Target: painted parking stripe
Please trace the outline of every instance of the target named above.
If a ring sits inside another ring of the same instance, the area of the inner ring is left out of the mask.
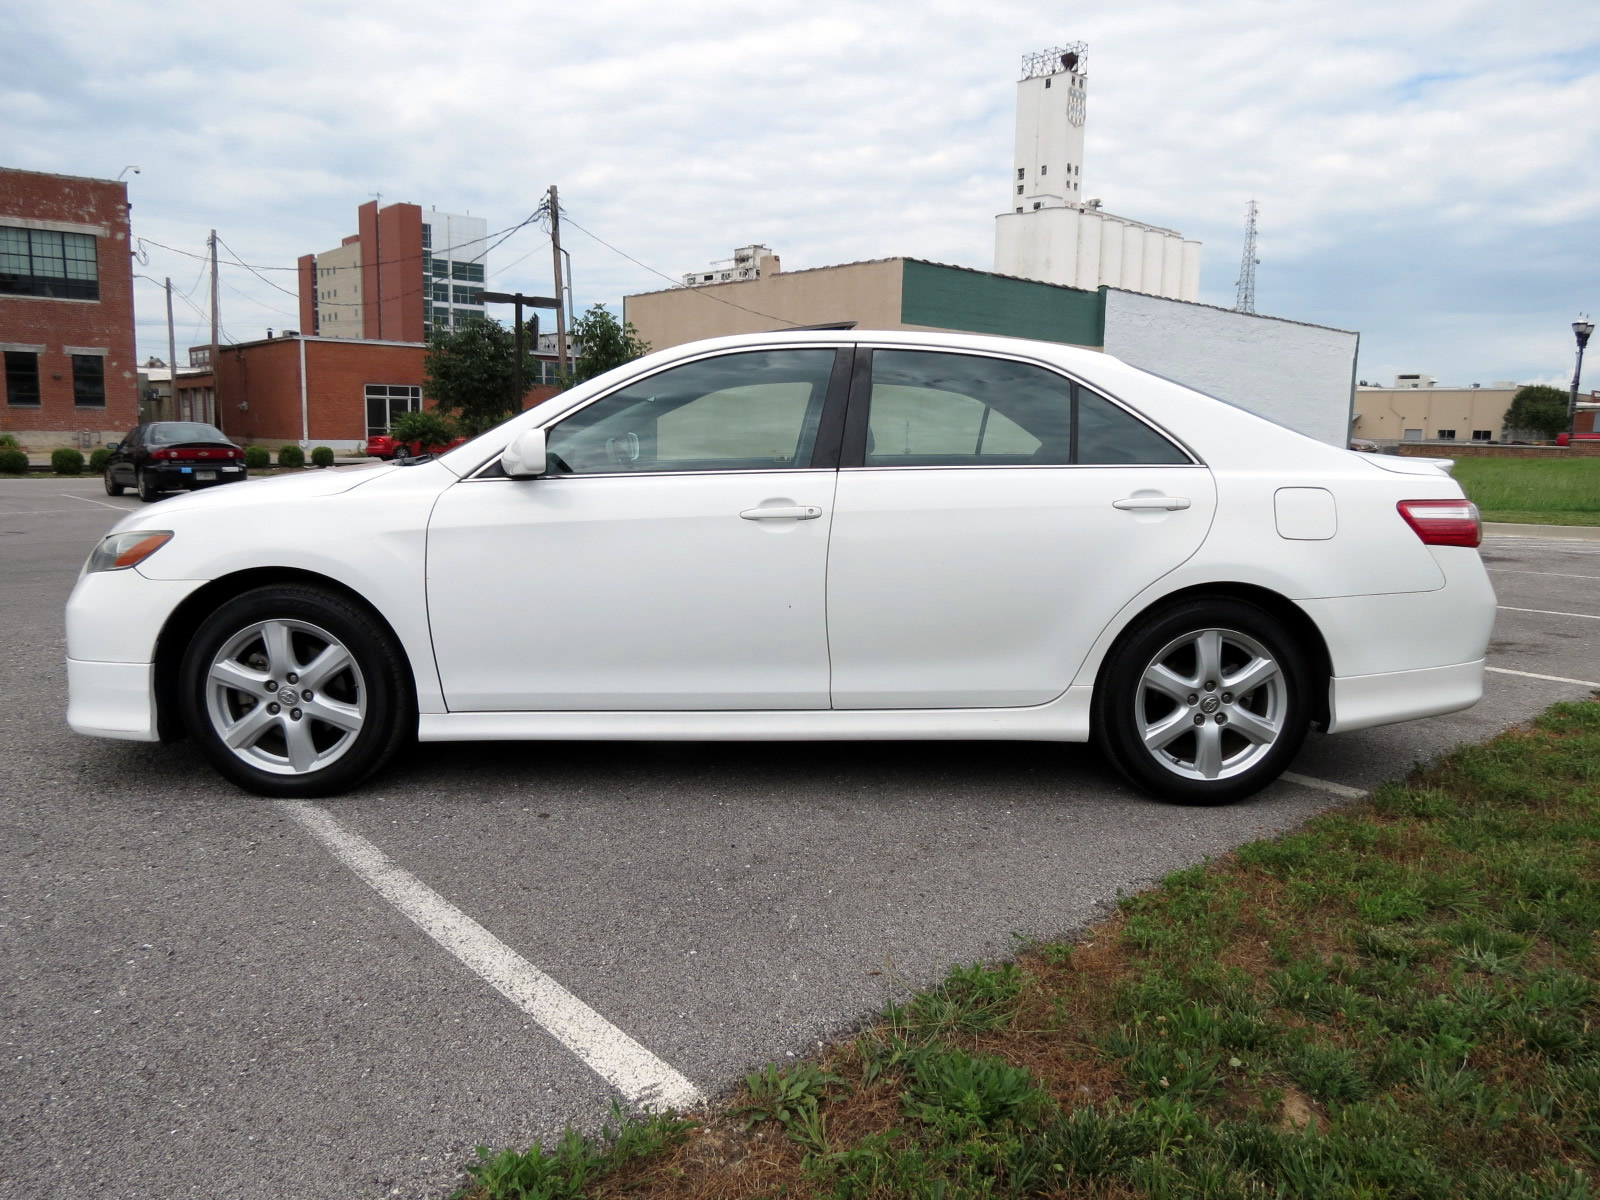
[[[120,505],[67,493],[57,493],[58,496],[98,505],[124,512],[133,511],[132,505]]]
[[[1596,689],[1600,689],[1600,682],[1528,672],[1490,666],[1485,666],[1484,671],[1545,681],[1577,685]]]
[[[394,865],[376,846],[339,825],[327,811],[305,801],[279,801],[277,805],[420,929],[523,1010],[577,1057],[635,1104],[683,1109],[703,1104],[705,1096],[691,1081],[639,1044],[434,891]]]
[[[1289,772],[1285,772],[1279,777],[1284,780],[1305,787],[1321,790],[1346,799],[1359,799],[1365,797],[1367,793],[1363,790],[1334,782]]]
[[[1552,610],[1543,610],[1500,605],[1496,606],[1501,610],[1544,615],[1553,615],[1576,618],[1600,620],[1600,615],[1586,614]]]
[[[1518,569],[1486,567],[1490,573],[1511,573],[1596,581],[1600,581],[1600,576],[1536,571]]]

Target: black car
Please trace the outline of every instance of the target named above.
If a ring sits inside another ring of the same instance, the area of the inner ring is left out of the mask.
[[[189,490],[247,479],[243,450],[212,425],[189,421],[162,421],[136,426],[123,441],[107,445],[110,454],[103,481],[108,495],[119,495],[128,487],[134,487],[143,501],[155,501],[164,491]]]

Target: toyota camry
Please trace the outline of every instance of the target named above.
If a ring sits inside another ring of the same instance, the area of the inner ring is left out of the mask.
[[[80,734],[155,742],[189,736],[225,777],[259,794],[305,798],[344,791],[377,771],[408,741],[561,740],[1093,739],[1133,785],[1171,800],[1216,804],[1254,793],[1286,768],[1311,728],[1334,734],[1463,709],[1479,700],[1495,600],[1479,555],[1479,514],[1441,464],[1334,448],[1104,354],[1048,343],[963,335],[821,331],[713,339],[649,355],[560,395],[441,455],[197,492],[130,513],[92,551],[67,606],[69,723]]]

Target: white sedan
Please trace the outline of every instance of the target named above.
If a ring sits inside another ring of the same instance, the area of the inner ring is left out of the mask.
[[[190,736],[228,779],[262,795],[308,797],[356,787],[411,737],[422,741],[959,739],[1096,740],[1129,781],[1156,795],[1200,804],[1230,801],[1259,789],[1287,767],[1311,726],[1334,733],[1460,710],[1479,700],[1495,601],[1478,553],[1479,515],[1444,469],[1425,460],[1348,453],[1098,353],[1053,344],[963,335],[821,331],[725,338],[654,353],[564,394],[433,460],[323,472],[177,497],[128,515],[92,553],[67,607],[69,722],[80,734],[148,741]]]

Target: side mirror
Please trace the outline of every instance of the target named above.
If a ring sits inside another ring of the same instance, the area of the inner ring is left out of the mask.
[[[515,479],[532,478],[545,474],[547,467],[547,458],[545,430],[536,428],[527,430],[518,435],[502,454],[501,465],[507,476]]]
[[[119,442],[106,443],[105,449],[109,452],[115,452],[121,447]]]

